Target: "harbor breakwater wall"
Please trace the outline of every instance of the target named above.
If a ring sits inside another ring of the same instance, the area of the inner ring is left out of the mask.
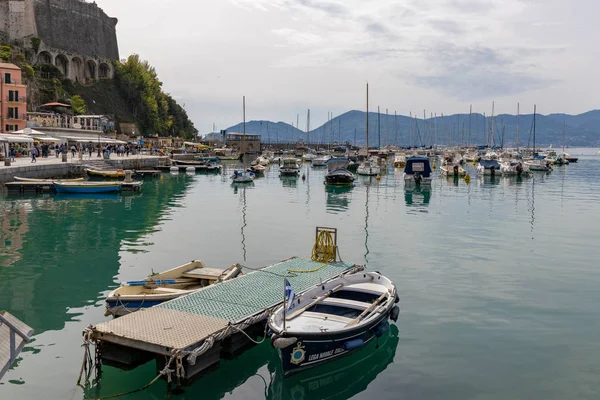
[[[0,167],[0,183],[12,182],[15,176],[26,178],[37,178],[41,179],[50,178],[56,178],[70,176],[83,176],[85,167],[90,167],[85,160],[81,161],[78,160],[74,162],[54,163],[42,163],[20,166]],[[156,167],[157,165],[161,165],[167,163],[167,157],[160,157],[149,157],[124,159],[104,160],[104,167],[113,167],[116,169],[140,169]]]

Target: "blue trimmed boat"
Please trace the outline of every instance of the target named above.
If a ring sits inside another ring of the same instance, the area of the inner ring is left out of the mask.
[[[296,296],[291,289],[287,287],[288,299],[271,316],[268,323],[271,333],[271,345],[279,350],[284,374],[289,375],[330,361],[358,350],[374,339],[380,337],[389,327],[388,319],[397,320],[399,309],[395,304],[399,301],[395,286],[389,279],[376,272],[359,272],[336,278],[318,285]]]
[[[235,278],[242,273],[242,265],[234,264],[226,270],[209,268],[200,260],[195,260],[164,272],[150,275],[146,279],[126,282],[116,289],[110,292],[106,300],[106,308],[105,315],[121,316],[140,309],[150,307],[191,293],[215,283]]]
[[[85,181],[83,182],[54,182],[53,184],[56,192],[61,193],[102,193],[117,192],[121,190],[121,182],[93,182]]]

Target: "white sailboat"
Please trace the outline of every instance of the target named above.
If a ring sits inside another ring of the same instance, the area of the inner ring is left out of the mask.
[[[380,166],[369,157],[369,117],[368,94],[368,82],[366,91],[367,97],[366,125],[366,150],[367,152],[365,161],[361,162],[357,170],[357,175],[370,176],[375,176],[380,174]]]
[[[535,144],[536,134],[536,107],[534,104],[533,127],[533,158],[525,162],[525,165],[532,171],[548,172],[552,171],[552,167],[548,161],[546,160],[545,156],[539,155],[536,150]]]
[[[255,177],[255,174],[246,170],[246,158],[247,154],[245,154],[245,137],[246,133],[245,128],[245,96],[243,96],[243,131],[242,142],[240,152],[243,162],[243,166],[242,170],[235,170],[231,178],[234,183],[248,183],[253,181]]]

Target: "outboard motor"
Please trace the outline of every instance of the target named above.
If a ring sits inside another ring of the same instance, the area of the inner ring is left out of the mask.
[[[459,167],[456,165],[454,165],[453,170],[454,171],[454,175],[455,177],[458,176],[459,171]]]
[[[421,174],[419,172],[415,172],[414,175],[414,179],[416,184],[420,184],[422,180]]]
[[[523,170],[523,168],[521,164],[518,164],[516,168],[517,174],[517,176],[520,176],[522,174]]]
[[[495,172],[496,172],[495,166],[491,166],[490,168],[490,172],[491,176],[495,176]]]

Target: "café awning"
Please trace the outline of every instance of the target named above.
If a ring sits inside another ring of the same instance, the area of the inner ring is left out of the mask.
[[[62,103],[56,102],[52,102],[41,105],[40,107],[71,107],[70,105]]]
[[[11,143],[33,143],[34,139],[28,136],[22,135],[0,134],[0,141]]]

